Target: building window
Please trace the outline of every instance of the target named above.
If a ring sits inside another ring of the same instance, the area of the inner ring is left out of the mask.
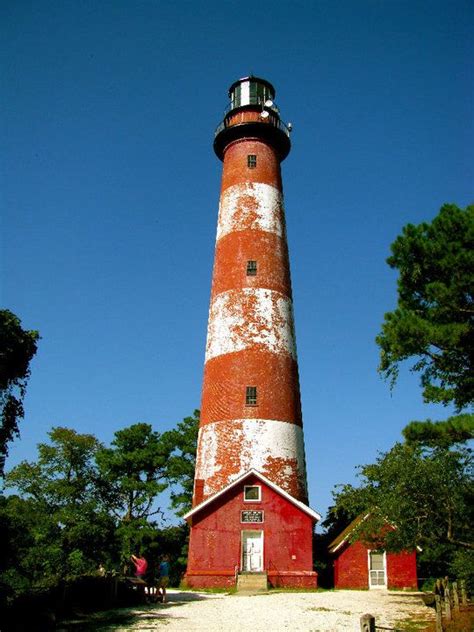
[[[244,485],[244,501],[261,501],[261,485]]]
[[[249,154],[247,157],[247,163],[249,168],[255,168],[257,164],[257,156],[252,154]]]
[[[246,389],[246,406],[256,406],[257,404],[257,387],[253,386],[247,386]]]
[[[253,260],[248,260],[247,263],[247,276],[256,276],[257,272],[257,261]]]

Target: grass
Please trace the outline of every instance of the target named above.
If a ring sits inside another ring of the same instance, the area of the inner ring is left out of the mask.
[[[426,630],[428,625],[427,621],[417,620],[411,620],[409,621],[406,620],[402,621],[398,621],[394,624],[396,629],[405,632],[421,632]]]
[[[270,587],[269,589],[272,593],[276,593],[280,592],[285,593],[313,593],[330,592],[334,592],[334,589],[316,588],[306,588],[276,587]]]
[[[180,585],[178,590],[186,592],[196,593],[213,594],[233,594],[237,591],[235,587],[229,587],[225,588],[225,587],[202,588],[196,589],[198,588],[190,588],[184,585]]]
[[[327,612],[336,612],[336,613],[344,615],[349,616],[353,614],[351,611],[341,611],[338,609],[323,607],[311,607],[306,610],[312,611]]]

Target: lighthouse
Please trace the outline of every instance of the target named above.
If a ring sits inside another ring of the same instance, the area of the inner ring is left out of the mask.
[[[308,506],[304,443],[290,273],[280,164],[290,152],[290,127],[281,120],[272,83],[250,75],[235,82],[229,88],[230,102],[215,133],[214,149],[223,166],[207,337],[192,511],[185,516],[191,527],[186,582],[193,587],[232,586],[238,579],[254,575],[263,585],[302,587],[315,587],[317,578],[312,566],[312,536],[314,523],[321,517]]]

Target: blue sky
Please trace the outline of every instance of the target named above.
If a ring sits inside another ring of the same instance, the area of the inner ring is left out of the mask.
[[[0,6],[3,78],[0,87],[3,110],[1,125],[1,304],[19,315],[25,328],[39,329],[42,339],[32,369],[20,439],[12,443],[7,468],[36,455],[35,447],[54,425],[66,425],[109,442],[117,429],[145,420],[162,432],[199,407],[221,169],[212,149],[213,131],[222,118],[230,83],[252,72],[273,82],[283,119],[293,123],[292,150],[283,167],[311,506],[325,513],[335,484],[354,481],[355,465],[371,462],[400,438],[400,431],[411,419],[445,418],[450,410],[423,404],[417,376],[404,371],[393,394],[377,374],[378,351],[374,341],[385,313],[396,305],[396,275],[385,263],[389,247],[404,225],[432,219],[444,202],[473,203],[473,3],[460,1],[220,2],[87,1],[37,2],[6,0]]]

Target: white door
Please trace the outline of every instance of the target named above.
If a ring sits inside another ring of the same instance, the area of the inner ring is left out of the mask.
[[[369,589],[383,589],[387,587],[386,568],[386,556],[384,551],[368,551],[369,573]]]
[[[242,531],[242,570],[245,572],[261,572],[263,569],[263,531]]]

